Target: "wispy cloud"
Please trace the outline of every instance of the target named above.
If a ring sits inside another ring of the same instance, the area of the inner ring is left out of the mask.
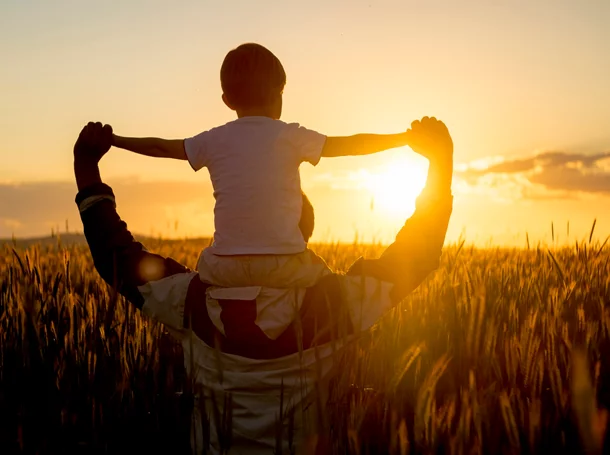
[[[477,187],[489,190],[505,190],[511,186],[517,196],[528,199],[552,199],[573,197],[578,193],[610,193],[610,152],[605,152],[594,154],[584,154],[549,151],[532,156],[494,162],[485,167],[471,164],[464,166],[456,171],[456,175],[462,179],[468,187]]]
[[[121,213],[135,232],[147,234],[151,232],[174,230],[176,234],[196,235],[198,231],[207,236],[212,230],[214,202],[210,183],[170,182],[142,182],[135,180],[109,181],[117,197],[117,203]],[[14,234],[20,236],[45,235],[58,228],[63,231],[66,223],[73,230],[82,230],[77,208],[74,201],[77,192],[74,184],[67,182],[29,182],[27,183],[0,183],[0,237],[6,237]]]

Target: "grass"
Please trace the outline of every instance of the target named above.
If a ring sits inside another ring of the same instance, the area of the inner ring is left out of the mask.
[[[610,407],[610,247],[587,239],[571,247],[510,249],[496,248],[479,249],[463,244],[446,246],[440,269],[345,353],[344,364],[332,387],[330,409],[324,414],[333,428],[326,441],[331,453],[446,453],[457,454],[484,453],[600,453],[606,437],[606,408]],[[108,289],[97,275],[85,245],[62,246],[60,241],[50,245],[31,245],[24,249],[5,244],[0,250],[0,452],[5,453],[123,453],[150,450],[188,453],[189,404],[181,349],[160,326],[144,318]],[[359,256],[376,256],[381,246],[357,245],[314,245],[314,249],[338,270],[344,270]],[[201,245],[186,241],[146,245],[194,268]]]

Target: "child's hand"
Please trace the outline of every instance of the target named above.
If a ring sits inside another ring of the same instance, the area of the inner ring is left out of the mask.
[[[411,123],[411,127],[406,133],[408,144],[415,152],[431,160],[445,160],[452,159],[453,155],[453,141],[445,124],[434,117],[424,117]]]

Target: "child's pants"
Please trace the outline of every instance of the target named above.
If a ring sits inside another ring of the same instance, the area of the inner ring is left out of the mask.
[[[198,262],[198,270],[201,280],[214,286],[227,287],[236,287],[259,286],[273,288],[304,288],[309,287],[316,283],[321,276],[329,271],[324,260],[308,249],[300,253],[281,255],[244,255],[222,256],[213,254],[209,249],[203,249]]]

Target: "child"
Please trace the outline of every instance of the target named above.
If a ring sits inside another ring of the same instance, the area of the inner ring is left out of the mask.
[[[223,102],[238,115],[236,120],[183,140],[113,137],[113,146],[148,156],[187,160],[195,171],[208,167],[215,196],[215,231],[212,245],[203,251],[197,264],[201,280],[217,286],[231,287],[264,286],[281,288],[310,286],[317,278],[311,266],[312,257],[299,230],[302,201],[299,166],[305,160],[315,166],[322,157],[365,155],[407,145],[407,133],[384,135],[362,134],[346,137],[329,137],[296,124],[288,124],[279,120],[282,112],[282,97],[286,79],[284,68],[277,57],[262,45],[250,43],[241,45],[227,54],[221,66],[220,74]]]

